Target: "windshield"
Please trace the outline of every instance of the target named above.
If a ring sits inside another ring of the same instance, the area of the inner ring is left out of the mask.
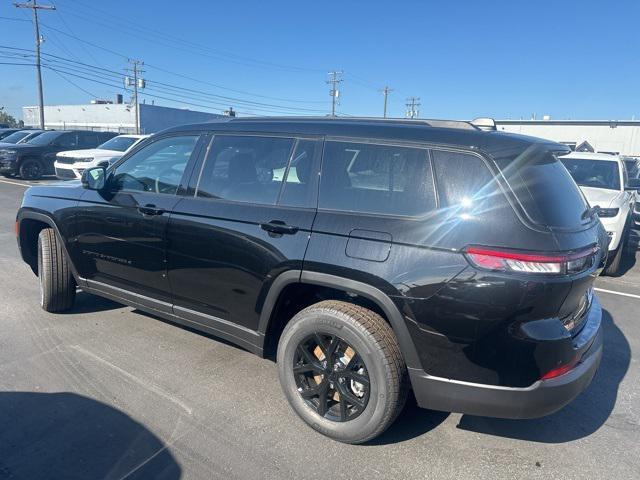
[[[616,190],[620,190],[620,177],[618,163],[614,161],[571,158],[561,158],[562,162],[573,178],[576,183],[580,186],[600,188]]]
[[[43,133],[28,141],[27,144],[31,145],[44,146],[49,144],[60,136],[64,132],[56,131],[49,131]]]
[[[123,152],[132,146],[135,142],[139,140],[138,138],[126,137],[122,136],[118,136],[111,139],[97,147],[99,149],[109,150],[113,150]]]
[[[19,131],[17,132],[12,133],[14,134],[9,135],[1,140],[2,143],[8,143],[15,144],[19,142],[19,141],[30,134],[30,132],[26,131]]]

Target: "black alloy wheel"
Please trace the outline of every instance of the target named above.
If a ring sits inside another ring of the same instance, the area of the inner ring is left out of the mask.
[[[32,159],[25,159],[22,163],[19,169],[20,177],[26,180],[36,180],[41,177],[43,172],[41,164],[38,160]]]
[[[369,400],[371,381],[365,364],[358,352],[344,340],[336,335],[319,332],[306,337],[296,348],[292,367],[298,391],[307,404],[322,417],[335,422],[346,422],[358,417],[365,409]]]

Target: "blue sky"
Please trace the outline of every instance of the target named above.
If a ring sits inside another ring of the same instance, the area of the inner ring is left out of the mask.
[[[120,88],[127,57],[143,59],[148,83],[146,102],[219,112],[226,104],[246,113],[328,113],[331,102],[325,82],[329,69],[344,69],[340,112],[352,115],[382,115],[383,95],[377,90],[388,84],[393,90],[388,108],[391,116],[403,116],[407,96],[421,97],[421,116],[433,118],[471,118],[477,116],[512,118],[549,115],[553,118],[606,119],[640,118],[640,1],[598,1],[386,1],[218,1],[162,2],[147,0],[125,1],[39,0],[57,6],[57,12],[42,12],[44,52],[61,58],[49,57],[49,65],[59,71],[44,70],[46,104],[87,103],[93,95],[111,99]],[[35,74],[32,67],[0,64],[0,105],[19,117],[21,105],[36,104]],[[17,10],[9,0],[0,0],[0,45],[28,49],[34,47],[29,12]],[[0,62],[29,62],[28,57],[8,58],[0,48]],[[105,70],[92,69],[76,62],[97,66]]]

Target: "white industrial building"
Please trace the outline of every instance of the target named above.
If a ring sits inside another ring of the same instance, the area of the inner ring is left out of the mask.
[[[45,119],[45,129],[74,129],[104,131],[113,131],[121,133],[135,133],[135,107],[125,103],[115,103],[97,102],[92,104],[80,105],[53,105],[44,107]],[[140,104],[140,133],[145,134],[155,133],[166,128],[183,124],[204,122],[223,117],[222,115],[184,109],[166,107],[149,104]],[[26,127],[39,128],[39,108],[35,106],[23,107],[23,119]]]
[[[499,131],[503,131],[528,135],[544,138],[569,145],[573,150],[615,153],[629,156],[640,157],[640,121],[630,120],[595,121],[575,120],[559,120],[543,119],[541,120],[496,120],[496,126]]]

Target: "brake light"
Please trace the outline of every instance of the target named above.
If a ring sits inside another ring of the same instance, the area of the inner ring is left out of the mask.
[[[573,361],[572,362],[553,369],[548,372],[541,377],[541,380],[546,380],[560,376],[568,372],[573,369],[577,362]]]
[[[592,247],[578,252],[551,254],[536,252],[525,252],[487,247],[481,247],[469,246],[464,251],[465,255],[472,265],[485,270],[537,274],[546,274],[555,275],[580,272],[592,267],[597,247]]]
[[[16,237],[19,237],[20,230],[20,226],[19,221],[16,220],[14,230],[15,228],[15,233]]]

